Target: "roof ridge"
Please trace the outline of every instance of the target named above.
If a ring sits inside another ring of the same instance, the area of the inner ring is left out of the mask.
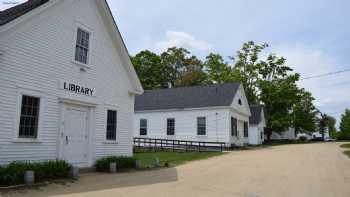
[[[192,88],[205,87],[222,86],[232,84],[241,84],[241,82],[229,82],[229,83],[213,84],[198,85],[188,86],[175,87],[171,88],[162,88],[150,90],[144,90],[148,92],[153,91],[169,90],[176,89],[188,89]]]

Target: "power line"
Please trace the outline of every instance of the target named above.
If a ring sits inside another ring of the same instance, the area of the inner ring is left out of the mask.
[[[338,74],[346,72],[350,72],[350,69],[345,69],[343,70],[338,71],[334,72],[331,72],[323,74],[311,76],[302,78],[299,80],[306,80],[311,79],[324,77]]]

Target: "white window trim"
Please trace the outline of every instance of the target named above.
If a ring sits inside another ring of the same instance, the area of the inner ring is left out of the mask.
[[[104,111],[105,115],[104,122],[104,139],[103,143],[106,144],[119,144],[118,140],[119,128],[119,107],[115,105],[109,104],[105,104]],[[117,112],[116,133],[116,139],[114,140],[108,140],[107,137],[107,122],[108,110],[112,110]]]
[[[72,63],[73,63],[82,68],[91,69],[92,67],[92,62],[91,53],[92,55],[94,33],[92,29],[81,23],[77,21],[75,21],[74,26],[73,41],[73,45],[72,60],[71,58]],[[81,29],[89,33],[89,47],[87,60],[87,64],[82,63],[76,60],[75,59],[76,47],[77,35],[78,29]]]
[[[207,117],[203,116],[200,116],[196,118],[196,133],[197,137],[208,137],[208,130]],[[198,132],[198,118],[205,118],[205,135],[199,135]]]
[[[165,132],[166,136],[170,137],[171,136],[176,136],[176,119],[174,118],[166,118],[166,127]],[[174,134],[172,135],[168,135],[168,121],[169,119],[173,119],[174,121]]]
[[[18,88],[17,98],[16,111],[16,115],[14,128],[14,136],[12,142],[15,143],[42,143],[42,136],[43,118],[46,117],[42,114],[47,110],[45,110],[46,104],[46,99],[43,93],[39,91],[20,88]],[[35,97],[40,98],[38,123],[37,136],[36,138],[23,138],[19,137],[19,128],[21,113],[22,101],[23,95]]]
[[[139,121],[139,136],[148,136],[148,119],[144,118],[140,118]],[[142,129],[141,124],[141,120],[146,120],[146,135],[141,135],[141,127]]]

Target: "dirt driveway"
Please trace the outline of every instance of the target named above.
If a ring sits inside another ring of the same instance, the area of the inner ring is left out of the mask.
[[[229,197],[241,196],[248,197],[350,197],[350,159],[343,154],[339,143],[328,143],[326,144],[289,145],[272,147],[258,150],[233,152],[226,155],[202,161],[193,162],[174,168],[151,171],[117,174],[85,174],[79,181],[65,185],[52,185],[45,187],[8,194],[2,194],[6,196],[31,196],[35,197],[46,196],[58,196],[73,197],[80,196],[93,197],[97,196],[106,197],[111,196],[126,197],[141,196],[139,197],[188,196],[195,197],[199,196],[204,197]]]

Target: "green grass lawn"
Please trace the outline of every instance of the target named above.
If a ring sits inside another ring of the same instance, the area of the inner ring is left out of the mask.
[[[226,153],[218,152],[167,152],[163,151],[161,152],[152,152],[134,153],[134,156],[136,159],[141,161],[141,167],[144,168],[148,168],[153,167],[156,159],[157,158],[159,159],[161,166],[165,166],[167,162],[170,166],[175,166],[187,162],[191,161],[204,159],[225,154]]]
[[[344,151],[344,155],[345,153],[350,159],[350,150],[346,151]]]
[[[339,147],[344,148],[350,148],[350,144],[343,144]]]
[[[350,144],[344,144],[340,145],[341,149],[342,148],[350,149]],[[344,150],[344,154],[346,154],[350,159],[350,150],[346,150],[345,152]]]

